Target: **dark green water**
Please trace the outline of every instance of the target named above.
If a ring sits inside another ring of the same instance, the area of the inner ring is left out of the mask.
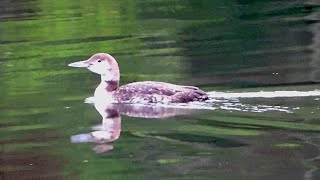
[[[320,179],[319,101],[314,97],[273,98],[269,99],[257,98],[242,100],[248,104],[260,104],[296,108],[292,113],[270,111],[262,113],[224,110],[207,111],[161,119],[147,119],[122,116],[120,138],[111,143],[71,143],[70,136],[92,132],[91,127],[101,123],[101,118],[94,107],[83,103],[84,99],[92,94],[100,78],[91,72],[67,67],[68,63],[85,59],[97,52],[108,52],[118,60],[121,71],[121,84],[145,80],[155,80],[181,84],[196,85],[207,91],[223,91],[300,90],[307,91],[320,89],[320,4],[317,0],[249,1],[183,0],[123,1],[66,1],[35,0],[15,1],[5,0],[0,3],[0,179],[191,179]],[[101,153],[97,149],[112,146],[113,150]]]

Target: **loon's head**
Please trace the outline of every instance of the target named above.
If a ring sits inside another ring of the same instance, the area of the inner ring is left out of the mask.
[[[95,54],[88,59],[83,61],[73,62],[75,63],[71,63],[67,66],[74,67],[84,67],[95,73],[99,74],[105,78],[103,79],[118,80],[119,80],[120,76],[120,74],[118,64],[114,58],[110,55],[105,53],[99,53]]]

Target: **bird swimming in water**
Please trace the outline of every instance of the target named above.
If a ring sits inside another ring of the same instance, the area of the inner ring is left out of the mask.
[[[124,85],[119,87],[120,75],[119,67],[117,62],[110,54],[104,53],[97,53],[92,56],[87,60],[75,62],[68,65],[68,66],[73,67],[81,67],[86,68],[95,73],[101,75],[101,82],[96,89],[94,93],[94,98],[97,100],[106,100],[111,102],[122,103],[156,103],[160,102],[171,103],[186,103],[192,101],[204,101],[208,99],[208,96],[205,92],[198,88],[193,86],[189,86],[177,85],[169,83],[153,81],[149,81],[135,82]]]

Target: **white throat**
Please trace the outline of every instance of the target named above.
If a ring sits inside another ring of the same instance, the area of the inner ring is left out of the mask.
[[[113,103],[114,101],[113,96],[113,92],[108,92],[106,89],[107,84],[106,82],[102,80],[101,82],[95,90],[94,95],[94,99],[95,103],[101,104],[100,103],[104,104],[107,103],[107,104],[109,103]]]
[[[101,74],[101,79],[102,83],[104,81],[109,81],[114,80],[114,76],[110,73],[106,73],[108,74]]]

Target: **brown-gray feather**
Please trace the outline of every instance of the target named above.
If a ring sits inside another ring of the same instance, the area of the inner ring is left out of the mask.
[[[153,95],[159,95],[170,99],[171,102],[179,103],[183,103],[191,101],[203,101],[209,98],[208,97],[207,94],[203,91],[196,87],[190,86],[180,86],[168,83],[158,82],[147,81],[145,82],[141,82],[131,83],[120,87],[116,90],[114,94],[115,98],[121,101],[127,101],[135,97],[144,98],[150,102],[158,102],[157,98],[153,98]]]

